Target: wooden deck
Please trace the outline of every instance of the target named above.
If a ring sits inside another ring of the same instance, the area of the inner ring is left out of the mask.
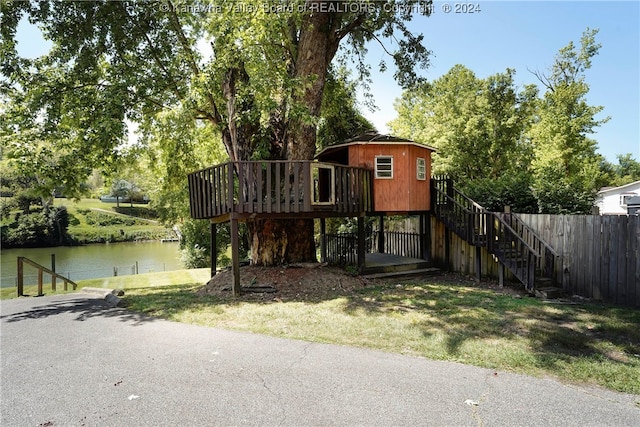
[[[188,177],[190,197],[191,216],[196,219],[210,219],[214,222],[225,222],[233,218],[243,220],[261,217],[277,217],[284,218],[288,216],[317,218],[335,216],[360,216],[373,210],[371,171],[362,168],[310,161],[247,161],[245,162],[229,162],[191,173]]]

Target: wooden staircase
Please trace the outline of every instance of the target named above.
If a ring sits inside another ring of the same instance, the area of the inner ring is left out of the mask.
[[[432,182],[432,212],[447,228],[474,247],[482,247],[495,256],[501,265],[508,269],[525,287],[532,294],[539,290],[552,287],[555,282],[554,271],[559,255],[529,227],[514,214],[490,212],[455,188],[451,179],[444,177],[433,177]]]

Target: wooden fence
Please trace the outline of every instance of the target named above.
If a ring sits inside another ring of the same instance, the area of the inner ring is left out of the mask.
[[[513,214],[517,216],[553,248],[559,256],[555,266],[554,277],[567,294],[579,296],[627,306],[640,307],[640,216],[608,216]],[[446,228],[442,222],[432,216],[430,233],[431,239],[431,259],[436,265],[467,275],[476,275],[478,266],[483,277],[499,278],[499,265],[497,259],[484,248],[477,248],[469,244]],[[405,220],[404,226],[408,229],[416,229],[418,219],[414,217]],[[505,278],[509,280],[516,280],[508,271]]]
[[[554,277],[567,294],[579,296],[627,306],[640,307],[640,216],[607,216],[512,214],[517,216],[555,250],[559,256],[554,266]],[[430,222],[431,250],[430,259],[438,266],[467,275],[475,276],[479,267],[483,277],[498,278],[500,269],[497,259],[484,248],[476,248],[448,230],[443,223],[432,216]],[[356,239],[355,235],[328,236],[329,254],[342,254],[342,258],[330,260],[339,263],[355,263]],[[386,244],[403,246],[409,242],[408,247],[414,247],[413,242],[420,236],[415,233],[393,233],[386,232]],[[418,230],[418,217],[409,217],[398,222],[388,223],[388,227],[393,229]],[[377,250],[377,231],[367,238],[367,252]],[[517,280],[507,271],[505,280]]]
[[[618,304],[640,307],[640,215],[623,215],[617,216],[517,214],[522,220],[553,247],[559,253],[561,261],[556,268],[556,277],[560,277],[563,288],[567,293]]]

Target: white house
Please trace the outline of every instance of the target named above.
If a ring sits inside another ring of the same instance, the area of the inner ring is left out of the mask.
[[[598,192],[595,204],[599,209],[600,214],[606,215],[611,214],[616,215],[627,214],[628,202],[632,197],[640,196],[640,181],[636,181],[625,185],[617,187],[604,187]]]

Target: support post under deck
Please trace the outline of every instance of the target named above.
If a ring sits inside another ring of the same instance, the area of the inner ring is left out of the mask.
[[[327,258],[326,235],[326,219],[324,218],[320,218],[320,254],[321,262],[326,262]]]
[[[212,277],[216,275],[217,267],[217,226],[213,221],[210,225],[210,246],[211,258],[210,267],[211,265],[210,276]]]
[[[357,219],[357,266],[359,271],[363,270],[365,266],[365,244],[364,223],[364,219],[361,215]]]
[[[476,278],[479,283],[481,280],[481,247],[476,245],[475,250],[475,268]]]
[[[233,296],[239,296],[241,292],[240,279],[239,252],[239,235],[238,218],[231,218],[230,223],[231,244],[232,260],[233,281],[232,286]]]
[[[385,244],[384,223],[384,215],[380,215],[379,218],[379,223],[378,244],[378,249],[377,249],[379,253],[384,253],[385,251]]]

